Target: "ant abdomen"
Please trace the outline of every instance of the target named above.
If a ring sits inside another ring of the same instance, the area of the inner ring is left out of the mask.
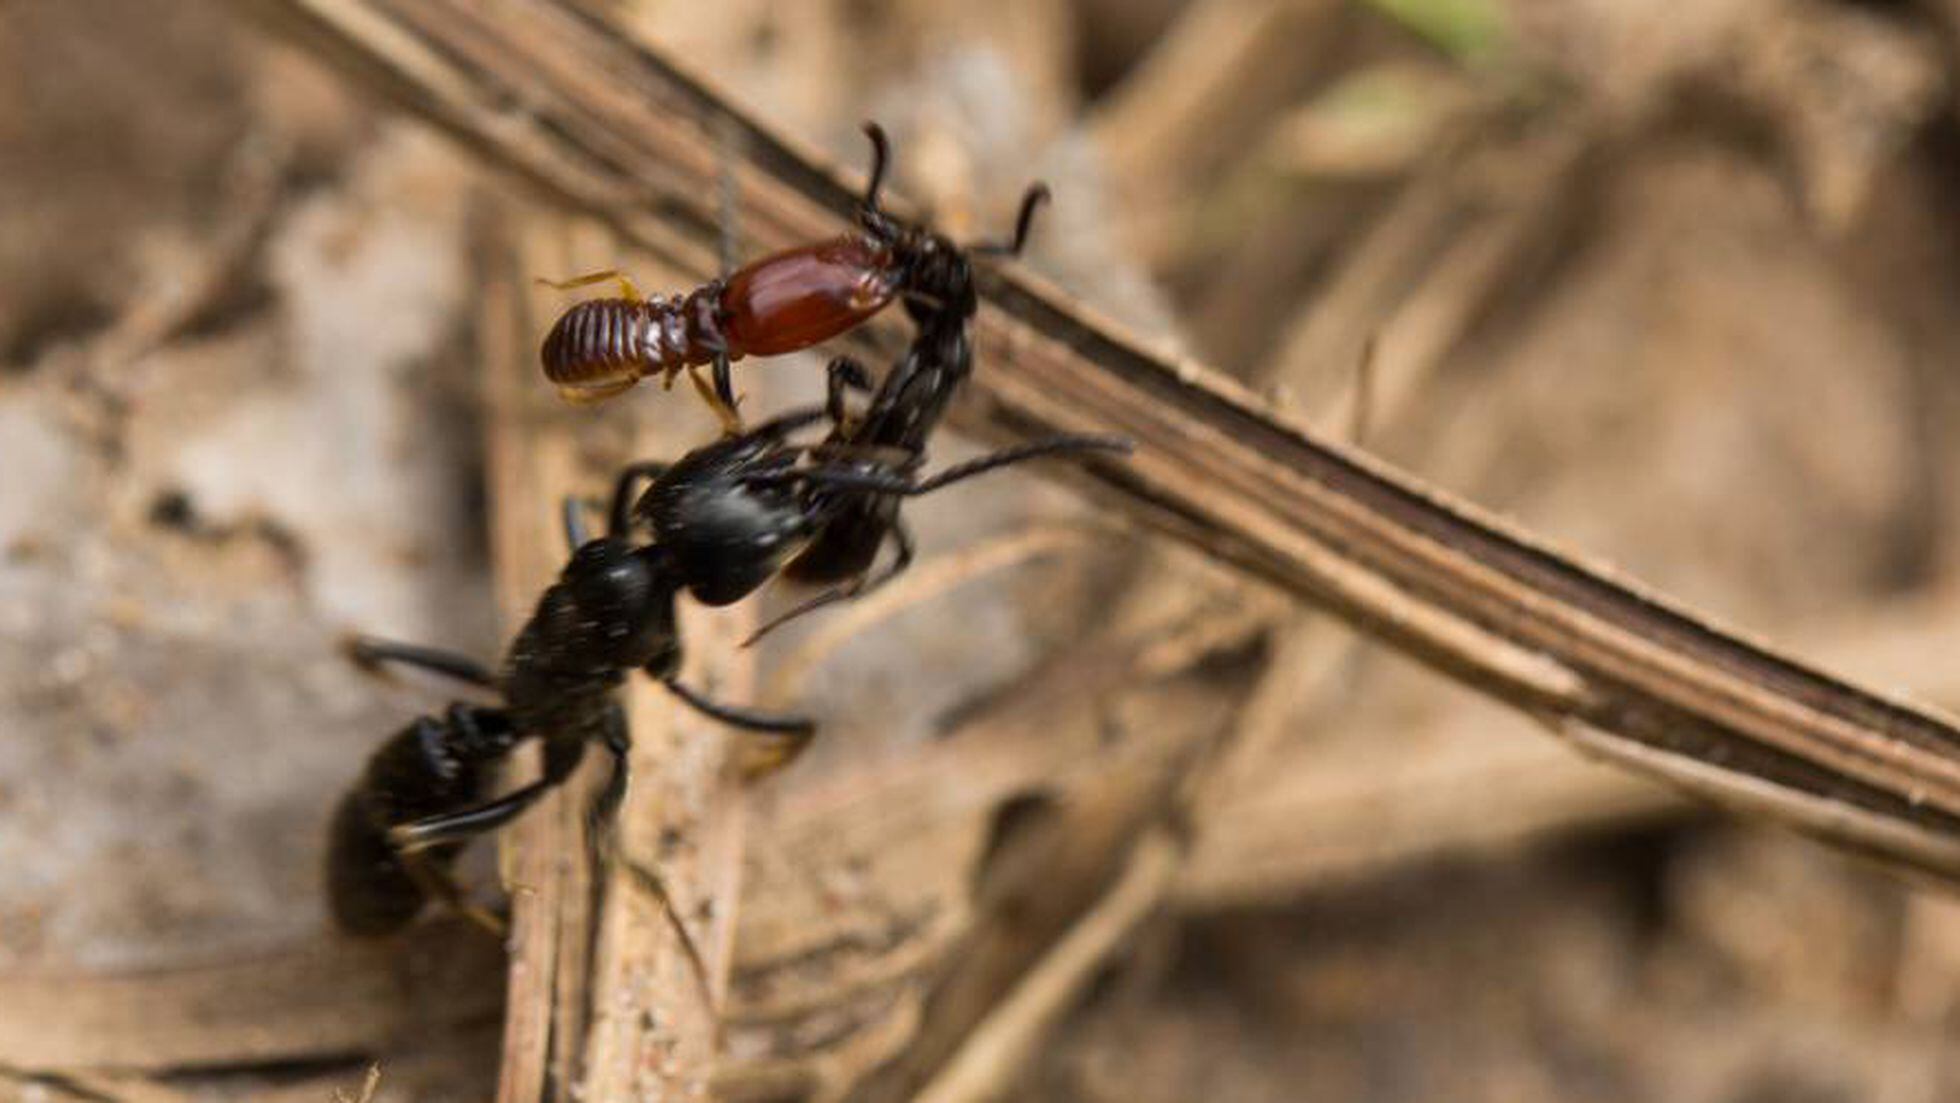
[[[359,780],[338,804],[329,832],[326,878],[330,909],[337,925],[349,934],[372,937],[388,934],[409,924],[435,894],[461,904],[450,873],[462,848],[460,843],[442,843],[406,852],[390,837],[391,828],[474,805],[491,795],[497,767],[514,744],[511,730],[501,711],[458,705],[442,719],[423,716],[384,742],[373,754]]]
[[[383,825],[385,819],[366,792],[355,790],[345,794],[337,807],[330,827],[327,884],[331,914],[337,926],[348,934],[365,937],[380,937],[407,926],[428,902],[428,894],[406,866],[404,857],[392,844]],[[452,844],[430,849],[412,857],[446,873],[453,866],[461,847]]]

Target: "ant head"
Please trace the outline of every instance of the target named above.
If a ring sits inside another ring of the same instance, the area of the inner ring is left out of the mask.
[[[905,299],[909,315],[922,322],[949,312],[963,317],[972,315],[977,304],[971,276],[970,255],[1018,256],[1025,247],[1037,209],[1051,197],[1047,186],[1036,182],[1023,195],[1011,239],[1005,242],[982,242],[964,248],[944,236],[894,218],[879,206],[879,199],[890,161],[890,141],[880,125],[868,121],[863,128],[872,145],[873,155],[867,187],[859,206],[858,219],[866,234],[889,254],[893,283]]]
[[[971,264],[965,251],[945,237],[920,229],[911,229],[892,250],[895,284],[913,321],[924,323],[943,316],[970,317],[977,308],[977,296],[973,285]]]

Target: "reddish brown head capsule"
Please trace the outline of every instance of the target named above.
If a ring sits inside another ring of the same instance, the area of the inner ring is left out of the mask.
[[[846,235],[831,240],[771,255],[748,265],[729,277],[721,296],[721,323],[731,359],[741,355],[773,356],[806,349],[850,331],[890,303],[896,292],[889,251],[859,235]]]

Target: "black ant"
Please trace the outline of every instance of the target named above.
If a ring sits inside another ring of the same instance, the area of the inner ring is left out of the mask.
[[[877,389],[863,415],[852,417],[842,407],[845,391],[869,389],[862,364],[843,356],[829,365],[829,409],[834,431],[814,452],[838,460],[842,467],[809,476],[810,511],[825,518],[821,532],[783,569],[783,577],[803,584],[838,584],[772,620],[749,638],[751,643],[790,620],[834,602],[860,596],[890,581],[911,566],[916,545],[900,515],[900,500],[1006,464],[1052,454],[1086,451],[1129,451],[1130,441],[1106,436],[1061,434],[983,457],[919,483],[911,474],[923,462],[927,443],[943,419],[953,397],[972,372],[972,351],[968,328],[978,306],[966,262],[941,254],[938,282],[943,298],[909,297],[906,308],[919,328],[912,344]],[[1025,201],[1007,254],[1017,254],[1025,243],[1035,209],[1047,192],[1037,189]],[[895,559],[883,572],[870,574],[878,553],[888,538],[896,547]]]
[[[615,691],[636,667],[658,679],[683,702],[720,722],[786,739],[799,746],[815,732],[809,719],[766,714],[716,702],[677,680],[682,653],[676,626],[676,596],[683,587],[710,604],[724,604],[755,588],[745,580],[755,572],[766,578],[800,543],[791,537],[802,531],[804,508],[790,489],[746,484],[730,472],[772,472],[794,462],[798,452],[782,443],[787,431],[824,416],[819,409],[787,416],[693,452],[670,467],[645,463],[626,469],[614,485],[606,535],[589,538],[580,502],[567,500],[562,521],[572,556],[508,649],[501,675],[461,654],[366,638],[351,645],[357,660],[368,665],[391,662],[429,670],[500,695],[501,708],[455,704],[441,718],[423,717],[384,743],[337,810],[330,834],[327,879],[333,914],[343,928],[356,934],[384,934],[409,922],[431,896],[464,907],[449,872],[464,841],[503,826],[572,774],[591,741],[600,744],[613,759],[612,774],[587,813],[596,830],[609,823],[628,785],[629,732]],[[689,538],[638,545],[629,539],[635,490],[653,475],[656,498],[680,502],[668,525]],[[502,797],[488,797],[497,769],[521,740],[543,742],[543,776]],[[699,539],[721,542],[722,557],[698,555]]]
[[[879,206],[879,195],[890,159],[889,139],[876,123],[863,126],[874,150],[869,180],[857,212],[858,232],[765,256],[727,276],[673,298],[647,298],[616,268],[561,281],[541,281],[562,290],[617,280],[620,296],[582,301],[564,312],[548,333],[540,350],[544,372],[569,402],[592,403],[617,395],[647,376],[661,375],[668,384],[684,369],[731,434],[740,432],[728,364],[749,355],[772,356],[806,349],[850,331],[901,297],[915,311],[951,310],[969,317],[975,308],[969,256],[974,253],[1018,255],[1035,208],[1049,193],[1037,183],[1024,195],[1012,243],[961,247],[944,236],[894,218]],[[707,363],[715,365],[712,388],[693,371]]]
[[[758,771],[787,763],[814,736],[814,722],[717,703],[677,679],[682,655],[674,604],[682,588],[708,605],[728,605],[751,593],[826,534],[835,519],[862,503],[923,494],[1002,465],[1057,451],[1128,446],[1106,438],[1060,438],[994,454],[920,481],[913,475],[919,459],[837,443],[844,388],[852,369],[839,367],[827,406],[797,411],[690,452],[672,464],[640,463],[625,469],[614,483],[605,536],[588,537],[580,501],[566,501],[563,522],[571,559],[514,639],[499,675],[465,655],[386,641],[357,639],[352,651],[363,664],[397,663],[429,670],[501,695],[502,707],[454,705],[439,719],[424,717],[383,744],[335,815],[328,857],[328,888],[335,919],[352,934],[384,934],[407,923],[433,895],[471,914],[449,872],[464,841],[504,826],[572,773],[593,741],[613,758],[611,775],[586,812],[596,838],[610,823],[628,785],[629,732],[615,691],[636,667],[655,677],[687,705],[721,722],[777,737],[779,747]],[[502,797],[486,799],[494,774],[518,743],[533,737],[543,742],[543,776]],[[833,441],[799,446],[787,434],[829,416]],[[641,545],[630,539],[635,517],[652,527],[654,540]],[[861,454],[861,460],[835,462],[824,454]]]

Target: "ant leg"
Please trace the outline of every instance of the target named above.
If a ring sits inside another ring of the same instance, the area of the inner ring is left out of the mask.
[[[668,675],[660,679],[667,689],[685,704],[710,718],[729,725],[751,731],[792,737],[807,741],[815,732],[815,722],[807,718],[792,715],[768,713],[718,702],[685,685],[676,676]]]
[[[411,853],[446,842],[461,841],[497,829],[514,819],[559,782],[540,780],[525,785],[503,797],[469,809],[429,817],[393,827],[388,834],[399,852]]]
[[[847,356],[840,356],[831,360],[826,369],[826,410],[834,423],[841,424],[846,420],[845,396],[848,391],[853,390],[867,393],[873,390],[873,381],[861,362]]]
[[[600,873],[615,860],[644,891],[655,897],[672,926],[690,962],[709,1005],[713,1006],[715,997],[709,969],[692,933],[683,922],[663,879],[657,870],[624,854],[617,844],[617,814],[625,795],[629,780],[630,733],[624,710],[615,703],[609,712],[599,741],[612,758],[612,771],[604,787],[587,808],[587,830],[600,864]]]
[[[708,965],[692,933],[687,927],[663,877],[651,866],[621,854],[617,857],[621,866],[640,888],[655,899],[671,925],[689,961],[706,1004],[712,1009],[716,1009],[717,999]]]
[[[630,529],[632,508],[638,483],[641,479],[656,480],[668,470],[671,465],[661,461],[640,461],[629,465],[622,470],[616,479],[608,513],[608,536],[624,537]]]
[[[510,822],[552,789],[562,784],[576,767],[583,754],[585,742],[580,739],[546,743],[544,772],[542,777],[504,796],[467,809],[437,815],[394,826],[388,833],[398,851],[409,853],[447,842],[464,840],[496,829]]]
[[[916,450],[897,445],[859,444],[836,441],[824,441],[810,447],[808,452],[814,459],[862,463],[876,463],[897,473],[909,473],[920,464],[922,457]]]
[[[517,740],[506,709],[485,708],[456,703],[449,707],[435,737],[438,747],[425,742],[423,753],[479,762],[504,756]],[[425,850],[395,849],[395,856],[402,869],[426,895],[501,938],[507,931],[502,919],[470,900],[467,891],[457,882],[447,865]]]
[[[739,767],[742,779],[747,782],[754,782],[778,772],[794,763],[809,746],[816,734],[812,731],[804,734],[779,737],[750,737],[755,740],[742,756]]]
[[[390,662],[431,671],[471,685],[494,689],[497,680],[491,670],[473,658],[445,650],[363,636],[358,636],[346,643],[346,650],[354,662],[369,670]]]
[[[608,268],[560,280],[538,278],[536,282],[556,290],[571,290],[617,280],[621,298],[638,303],[646,299],[630,278],[619,269]]]
[[[631,745],[630,733],[623,708],[615,704],[609,712],[600,740],[603,748],[611,757],[611,770],[604,787],[593,799],[587,810],[587,827],[591,837],[596,841],[603,839],[610,842],[615,826],[615,819],[628,787],[630,775],[629,756]]]
[[[896,548],[896,555],[891,565],[878,574],[865,576],[861,579],[854,596],[863,597],[884,586],[910,567],[916,555],[916,546],[909,530],[902,519],[894,517],[889,532]]]
[[[846,584],[833,588],[803,602],[767,622],[742,642],[741,647],[746,648],[787,623],[831,604],[861,597],[878,589],[909,568],[915,558],[916,548],[911,534],[901,519],[894,518],[889,531],[897,549],[895,559],[889,567],[875,575],[863,575]]]

